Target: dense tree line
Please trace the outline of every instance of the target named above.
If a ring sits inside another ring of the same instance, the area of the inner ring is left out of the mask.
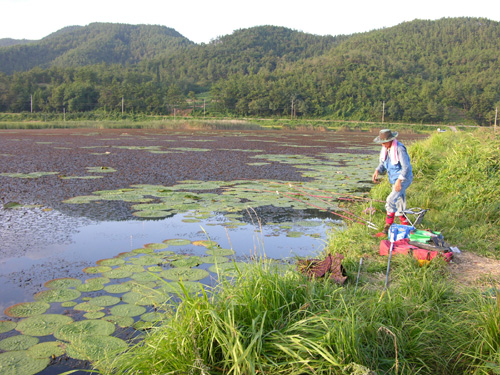
[[[121,111],[124,98],[126,111],[153,114],[171,114],[174,108],[191,107],[196,94],[209,91],[211,113],[244,116],[297,116],[358,120],[379,120],[429,123],[465,121],[485,125],[494,122],[495,110],[500,104],[500,23],[479,18],[452,18],[435,21],[412,21],[390,28],[347,36],[325,37],[308,34],[280,27],[265,26],[235,31],[232,35],[220,37],[207,44],[196,45],[180,43],[159,52],[141,53],[137,64],[111,64],[107,61],[97,64],[84,61],[99,61],[109,48],[115,51],[117,45],[113,38],[99,48],[77,48],[54,59],[51,68],[37,67],[27,71],[0,75],[0,112],[16,112],[32,110],[50,112]],[[144,41],[144,45],[154,45],[153,41]],[[149,30],[154,41],[155,31]],[[139,42],[126,42],[123,46]],[[69,33],[62,32],[65,39]]]

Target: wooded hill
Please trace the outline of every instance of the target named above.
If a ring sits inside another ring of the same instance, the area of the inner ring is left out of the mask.
[[[0,92],[0,112],[38,111],[55,112],[69,111],[120,112],[123,97],[126,112],[157,114],[171,114],[175,108],[195,108],[193,114],[201,112],[193,105],[197,94],[208,94],[208,110],[215,115],[310,117],[336,119],[379,121],[384,114],[385,121],[491,124],[494,120],[495,109],[500,103],[500,23],[479,18],[447,18],[435,21],[414,20],[389,28],[345,36],[317,36],[281,27],[263,26],[239,30],[201,45],[192,43],[174,30],[158,26],[137,26],[110,24],[94,24],[60,30],[36,43],[0,48]],[[29,71],[11,73],[23,67]]]
[[[62,29],[38,41],[11,41],[11,48],[0,48],[0,71],[10,74],[19,71],[26,71],[36,67],[47,68],[55,66],[63,67],[74,66],[84,66],[103,63],[110,64],[135,64],[142,60],[155,57],[194,44],[173,29],[162,26],[133,25],[104,23],[93,23],[86,26],[70,26]]]

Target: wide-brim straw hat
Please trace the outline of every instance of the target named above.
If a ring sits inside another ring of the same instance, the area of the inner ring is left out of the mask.
[[[384,129],[380,130],[379,134],[374,140],[374,142],[380,144],[392,141],[393,140],[398,137],[398,132],[394,131],[393,133],[390,129]]]

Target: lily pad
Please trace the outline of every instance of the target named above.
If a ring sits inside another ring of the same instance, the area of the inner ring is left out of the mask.
[[[63,302],[61,303],[61,307],[66,307],[64,308],[73,307],[77,305],[77,302],[71,301],[66,301],[68,302]]]
[[[197,241],[193,241],[192,244],[196,246],[202,246],[210,249],[218,246],[218,245],[215,241],[207,240],[201,240]]]
[[[83,302],[78,304],[74,306],[74,310],[80,311],[91,312],[95,312],[103,310],[103,308],[104,307],[91,304],[87,301],[88,302]]]
[[[46,282],[44,285],[46,288],[53,289],[66,289],[70,288],[75,287],[81,284],[82,282],[81,280],[74,278],[57,278],[59,279],[54,279]]]
[[[65,350],[62,343],[54,341],[39,343],[31,347],[27,351],[28,355],[32,358],[39,359],[47,358],[58,357],[64,354]]]
[[[157,322],[162,320],[165,318],[165,314],[164,313],[156,312],[150,312],[142,315],[141,314],[141,318],[143,321],[150,322]]]
[[[117,304],[120,302],[120,298],[112,296],[102,295],[104,296],[101,296],[95,297],[90,300],[89,299],[89,304],[103,307],[112,306]]]
[[[142,272],[140,273],[136,273],[131,276],[132,279],[140,283],[145,282],[152,282],[157,281],[159,277],[155,274],[153,274],[146,272]]]
[[[162,243],[147,243],[149,244],[145,244],[144,247],[150,249],[163,249],[168,247],[168,244]]]
[[[7,308],[4,312],[7,316],[20,318],[21,317],[28,317],[45,313],[50,307],[49,303],[41,301],[36,302],[25,302],[14,305]]]
[[[116,170],[110,167],[102,166],[100,167],[88,167],[86,168],[88,172],[93,173],[109,173],[116,172]]]
[[[149,265],[157,265],[163,263],[163,259],[161,256],[151,255],[142,255],[144,256],[135,257],[130,259],[130,260],[133,264],[144,265],[142,266]]]
[[[73,319],[69,317],[64,315],[54,314],[45,314],[41,315],[30,317],[20,321],[16,326],[16,330],[26,335],[37,336],[46,336],[52,334],[59,327],[69,323],[73,322]]]
[[[143,218],[164,218],[170,215],[172,215],[170,212],[157,210],[143,210],[141,211],[136,211],[131,214],[135,216]]]
[[[97,361],[101,359],[113,357],[126,350],[128,346],[126,342],[116,337],[98,335],[100,336],[87,336],[83,337],[79,340],[73,342],[68,345],[66,351],[68,356],[75,359],[93,361]]]
[[[187,258],[175,260],[171,262],[171,265],[175,267],[190,267],[188,268],[194,267],[203,263],[201,257],[197,256],[192,256]]]
[[[110,309],[110,313],[113,315],[132,317],[140,315],[146,312],[146,308],[145,307],[127,303],[128,304],[123,304],[115,306],[114,306]]]
[[[213,255],[223,256],[227,256],[234,255],[235,253],[235,251],[231,249],[216,248],[214,249],[210,249],[206,250],[206,254]]]
[[[112,279],[117,279],[128,278],[133,275],[133,271],[123,268],[124,267],[120,267],[104,273],[103,274],[104,276],[109,278]]]
[[[211,255],[213,256],[208,256],[201,258],[204,264],[205,263],[222,263],[229,262],[229,258],[223,256],[217,255]]]
[[[86,312],[88,313],[84,314],[84,318],[91,320],[92,319],[99,319],[105,316],[106,315],[105,313],[100,311],[95,311],[97,312]]]
[[[104,289],[104,285],[100,280],[96,279],[88,279],[84,284],[78,285],[76,289],[81,292],[89,292],[98,291]]]
[[[150,272],[161,272],[163,269],[163,267],[159,266],[151,266],[150,268],[149,266],[147,270]]]
[[[0,321],[0,333],[5,333],[15,329],[16,325],[16,323],[11,321],[7,321],[3,320],[4,321]]]
[[[123,259],[119,258],[110,258],[108,259],[102,259],[97,261],[96,264],[98,264],[100,266],[118,266],[124,264],[125,262]]]
[[[169,246],[181,246],[190,245],[191,243],[191,241],[186,239],[166,239],[168,240],[164,240],[163,243],[168,245]]]
[[[38,301],[44,301],[49,303],[56,302],[62,302],[74,300],[80,297],[81,295],[80,291],[72,289],[50,289],[52,290],[43,291],[38,293],[34,295],[34,299]]]
[[[111,335],[115,331],[115,327],[112,323],[105,320],[82,320],[80,321],[72,322],[72,323],[61,326],[54,332],[54,337],[60,340],[73,342],[78,341],[84,336]]]
[[[111,271],[113,267],[100,265],[101,266],[96,266],[88,267],[84,268],[83,271],[84,272],[88,274],[96,274]]]
[[[131,290],[131,286],[128,284],[124,284],[126,283],[122,284],[112,284],[105,287],[104,288],[105,291],[109,293],[116,294],[120,294],[125,293]]]
[[[118,326],[123,328],[130,327],[134,324],[134,318],[132,317],[126,316],[112,315],[110,316],[105,316],[103,319],[117,325]]]
[[[158,290],[165,294],[170,293],[174,293],[180,295],[184,295],[184,290],[189,294],[193,293],[197,293],[203,290],[203,286],[200,282],[189,281],[177,282],[174,281],[163,284]]]
[[[0,355],[0,368],[2,372],[2,375],[33,375],[38,373],[47,367],[50,361],[50,358],[43,358],[41,359],[33,358],[28,355],[28,351],[14,351],[2,353]]]
[[[39,339],[35,337],[24,335],[15,335],[17,336],[12,336],[0,341],[0,350],[8,351],[25,350],[35,345],[39,342]]]
[[[160,274],[163,278],[176,281],[180,280],[185,281],[195,281],[203,279],[208,276],[209,276],[209,272],[205,270],[201,269],[195,269],[187,267],[177,267],[175,268],[169,269],[161,272]]]
[[[132,291],[125,294],[122,297],[123,302],[144,306],[148,306],[149,305],[154,306],[159,305],[166,302],[168,298],[167,295],[157,290],[151,290],[147,291],[142,291],[140,292]]]

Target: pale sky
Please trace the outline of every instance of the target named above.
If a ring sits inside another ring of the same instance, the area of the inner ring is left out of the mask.
[[[268,25],[281,26],[308,33],[320,35],[335,35],[359,33],[381,28],[394,26],[403,22],[418,19],[433,20],[452,17],[481,17],[500,22],[500,0],[391,0],[387,1],[365,0],[308,0],[304,1],[282,0],[253,0],[249,1],[227,0],[90,0],[83,1],[67,0],[0,0],[0,38],[27,39],[38,40],[66,26],[78,25],[83,26],[96,22],[160,25],[172,28],[195,43],[206,43],[220,36],[231,34],[234,30],[256,26]]]

